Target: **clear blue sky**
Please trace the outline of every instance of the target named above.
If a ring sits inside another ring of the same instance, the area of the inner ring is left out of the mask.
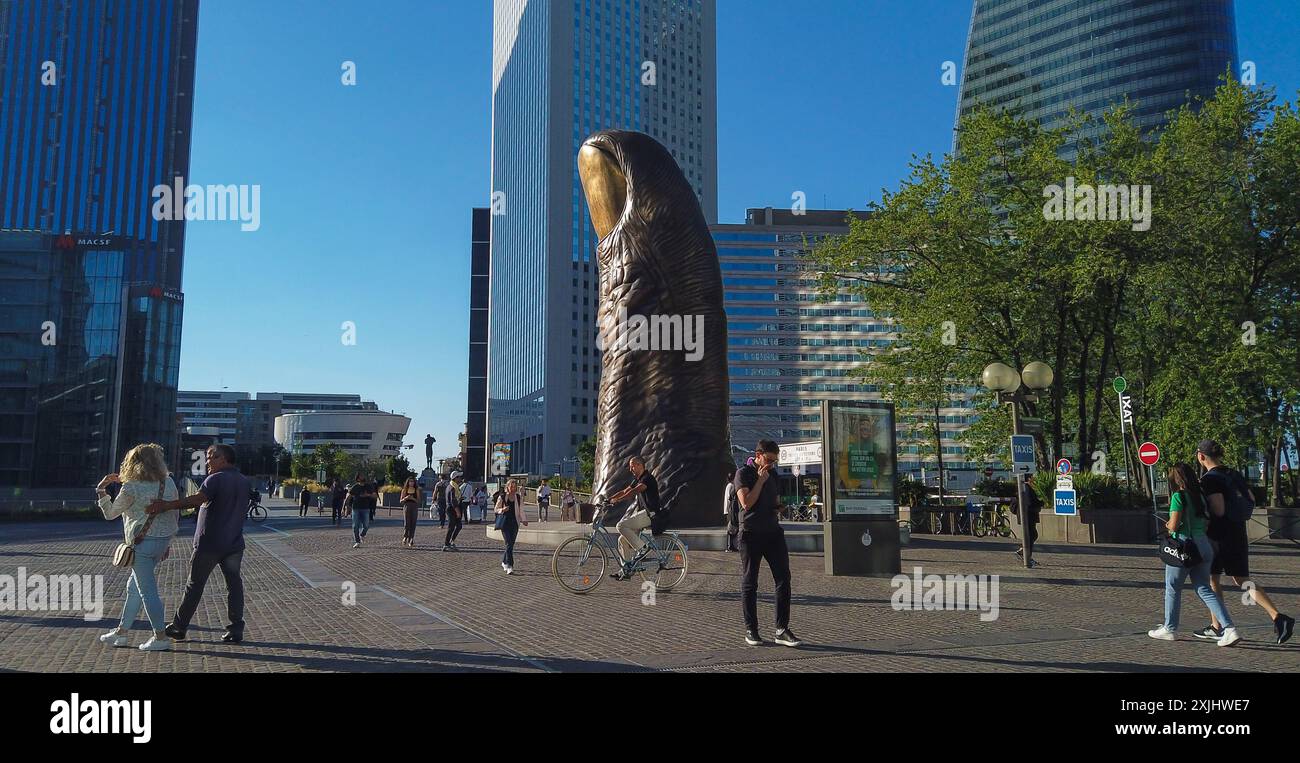
[[[470,209],[489,201],[491,53],[491,2],[484,0],[201,0],[191,182],[261,185],[261,229],[244,233],[232,222],[192,222],[188,225],[184,287],[186,300],[180,382],[182,389],[355,393],[414,419],[407,442],[418,467],[426,431],[437,436],[436,457],[452,455],[466,415]],[[904,177],[910,156],[948,150],[958,89],[940,84],[943,61],[961,64],[971,0],[718,0],[719,202],[721,222],[740,222],[748,206],[789,206],[792,191],[805,191],[810,207],[861,208]],[[1300,87],[1300,1],[1237,0],[1239,55],[1256,63],[1258,79],[1292,101]],[[348,59],[357,64],[357,86],[341,86],[341,64]],[[357,325],[356,346],[340,343],[344,320]]]

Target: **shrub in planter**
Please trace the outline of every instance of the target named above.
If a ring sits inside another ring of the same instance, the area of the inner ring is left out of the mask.
[[[924,498],[925,494],[925,488],[924,484],[909,477],[901,477],[897,483],[897,491],[900,504],[905,506],[912,507],[919,505]]]
[[[1015,486],[1014,482],[1008,482],[1000,479],[986,477],[976,482],[971,491],[976,494],[991,497],[1000,497],[1007,498],[1014,497],[1015,491]]]

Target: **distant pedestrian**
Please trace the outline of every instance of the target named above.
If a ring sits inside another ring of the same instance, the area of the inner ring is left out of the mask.
[[[312,495],[307,486],[304,486],[299,497],[300,511],[299,518],[308,516],[308,511]]]
[[[561,499],[562,521],[576,522],[576,498],[571,488],[566,488],[563,493]]]
[[[486,518],[489,509],[489,505],[488,495],[486,489],[486,485],[480,485],[475,488],[474,500],[478,508],[481,517]]]
[[[462,490],[465,486],[460,472],[453,472],[446,489],[447,511],[448,518],[447,531],[442,550],[447,551],[457,550],[454,541],[463,527],[463,518],[469,503],[468,498],[462,499]]]
[[[500,494],[495,505],[496,522],[494,527],[501,531],[505,544],[501,566],[507,575],[514,575],[514,557],[513,552],[520,526],[528,525],[524,512],[522,495],[518,489],[518,484],[513,478],[507,481],[504,494]]]
[[[1167,477],[1171,489],[1170,514],[1166,524],[1171,544],[1177,541],[1191,541],[1196,551],[1197,558],[1192,566],[1165,564],[1165,580],[1164,623],[1159,627],[1148,632],[1151,638],[1174,641],[1180,621],[1181,591],[1183,584],[1190,574],[1197,593],[1207,606],[1213,619],[1225,625],[1217,640],[1219,646],[1231,646],[1241,640],[1221,598],[1211,587],[1210,572],[1215,553],[1212,543],[1206,534],[1209,518],[1206,502],[1200,486],[1190,465],[1179,462],[1168,470]]]
[[[414,548],[414,539],[419,509],[423,501],[423,495],[414,477],[408,477],[403,486],[400,498],[404,511],[405,526],[402,541],[403,546]]]
[[[379,499],[379,484],[378,479],[373,479],[368,481],[368,490],[366,496],[366,500],[369,513],[369,521],[372,525],[375,520],[375,516]]]
[[[1022,530],[1026,539],[1030,557],[1026,567],[1031,568],[1039,566],[1033,558],[1033,548],[1038,536],[1036,526],[1040,520],[1043,503],[1036,493],[1029,479],[1025,478],[1018,486],[1018,493],[1023,497],[1018,497],[1012,502],[1011,512],[1021,520]],[[1025,548],[1017,548],[1014,554],[1023,558]],[[1022,514],[1022,502],[1027,509]]]
[[[337,477],[330,482],[331,492],[332,524],[338,525],[341,520],[343,505],[347,492],[343,484],[342,480]]]
[[[1197,456],[1199,464],[1206,470],[1199,481],[1210,512],[1208,537],[1216,543],[1217,553],[1211,566],[1211,587],[1222,598],[1221,575],[1228,574],[1271,618],[1275,633],[1275,643],[1283,644],[1293,636],[1295,619],[1279,611],[1264,590],[1252,581],[1249,571],[1249,543],[1246,526],[1254,509],[1254,500],[1244,476],[1221,463],[1225,452],[1220,444],[1209,439],[1199,442]],[[1222,640],[1226,632],[1225,627],[1211,612],[1211,625],[1193,634],[1201,638]]]
[[[363,475],[357,473],[356,478],[348,490],[345,507],[351,507],[352,523],[354,538],[354,549],[361,546],[368,531],[369,523],[369,514],[366,500],[370,487],[369,483]]]
[[[195,495],[183,499],[155,501],[146,509],[150,514],[199,507],[189,574],[183,600],[166,632],[173,640],[184,640],[191,620],[197,609],[207,581],[214,568],[220,567],[226,582],[228,625],[221,641],[238,644],[244,638],[244,589],[240,570],[245,546],[242,528],[249,509],[250,481],[238,470],[234,448],[225,444],[214,444],[207,448],[208,475]]]
[[[746,627],[746,643],[754,647],[763,643],[758,630],[757,607],[757,583],[761,560],[766,559],[775,584],[776,606],[776,643],[796,648],[802,644],[789,627],[791,592],[791,576],[788,548],[779,519],[780,499],[775,470],[779,460],[779,446],[772,440],[759,440],[752,463],[739,470],[735,478],[737,501],[741,512],[739,542],[742,570],[741,593],[743,614]]]
[[[142,605],[153,632],[151,637],[138,648],[143,651],[160,651],[171,649],[171,641],[165,631],[167,625],[163,603],[158,591],[156,576],[156,566],[167,557],[171,542],[178,529],[179,512],[146,514],[146,506],[154,499],[175,500],[178,496],[177,488],[167,474],[166,460],[162,448],[154,444],[134,446],[126,455],[118,473],[106,475],[97,486],[98,504],[107,520],[122,516],[125,544],[133,548],[133,558],[119,625],[98,638],[101,642],[116,647],[128,646],[128,634],[133,627]],[[113,498],[107,489],[108,484],[118,484],[121,488]]]
[[[448,480],[440,476],[438,481],[434,487],[432,512],[435,506],[436,509],[440,527],[445,527],[446,523],[447,499],[447,492]]]
[[[548,483],[548,479],[542,479],[536,494],[538,506],[539,521],[548,521],[549,517],[549,509],[552,490]]]
[[[739,531],[739,509],[736,499],[736,488],[734,482],[736,470],[732,469],[728,472],[727,483],[724,493],[723,509],[727,527],[725,552],[739,552],[736,542]]]

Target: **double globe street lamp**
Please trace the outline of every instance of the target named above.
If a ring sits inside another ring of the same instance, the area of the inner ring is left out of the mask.
[[[1040,361],[1029,362],[1020,373],[1003,363],[991,363],[983,370],[981,380],[984,386],[997,394],[998,403],[1010,405],[1013,435],[1023,434],[1017,403],[1038,402],[1040,393],[1050,388],[1054,381],[1054,373],[1051,367]],[[1029,546],[1028,533],[1033,519],[1029,514],[1025,491],[1031,489],[1020,473],[1015,475],[1017,486],[1017,497],[1022,528],[1022,559],[1025,567],[1031,567],[1031,550]]]

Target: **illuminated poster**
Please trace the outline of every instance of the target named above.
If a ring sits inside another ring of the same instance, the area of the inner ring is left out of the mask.
[[[896,516],[896,448],[894,406],[890,403],[834,401],[824,401],[822,408],[824,451],[830,478],[825,486],[831,517],[854,516]]]
[[[492,447],[490,466],[491,464],[490,473],[494,476],[508,476],[510,472],[511,453],[512,447],[510,443],[494,443]]]

